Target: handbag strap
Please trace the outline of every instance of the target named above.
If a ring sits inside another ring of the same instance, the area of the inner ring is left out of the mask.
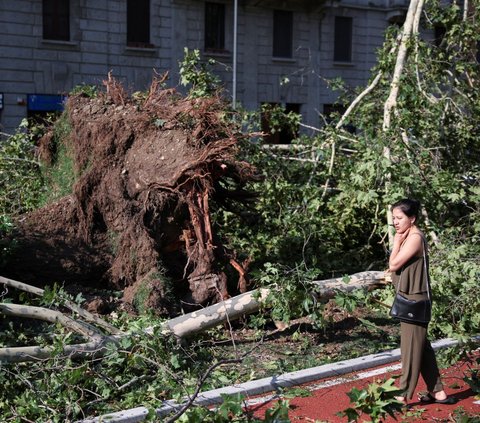
[[[423,243],[423,250],[424,266],[425,276],[427,291],[427,296],[429,301],[431,301],[431,297],[430,290],[431,290],[430,286],[430,282],[429,273],[427,265],[426,250],[427,246],[426,241],[423,236],[424,235],[421,235]]]
[[[426,249],[427,247],[425,239],[423,235],[419,234],[421,236],[422,240],[424,269],[425,274],[425,278],[427,290],[427,296],[429,301],[431,301],[430,287],[429,274],[427,266]],[[402,269],[400,275],[399,281],[397,285],[396,294],[398,294],[401,283],[402,273],[403,275],[404,266],[402,266]]]

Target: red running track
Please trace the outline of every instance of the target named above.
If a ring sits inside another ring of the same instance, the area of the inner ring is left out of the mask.
[[[347,393],[354,387],[361,389],[365,388],[371,383],[385,380],[394,375],[400,375],[399,363],[394,363],[376,369],[389,369],[385,374],[371,375],[363,379],[358,379],[357,374],[361,376],[368,373],[373,369],[342,376],[340,382],[332,386],[327,386],[340,381],[334,378],[319,381],[301,386],[311,391],[311,396],[294,398],[289,400],[290,407],[289,416],[291,422],[323,422],[334,423],[339,422],[346,423],[348,418],[335,416],[337,413],[351,406]],[[442,378],[447,394],[456,396],[459,401],[455,405],[432,404],[421,404],[417,399],[417,392],[426,390],[424,380],[420,377],[415,396],[410,403],[410,408],[403,413],[396,416],[397,420],[388,416],[383,422],[388,423],[398,421],[407,422],[453,422],[450,417],[454,415],[456,410],[463,410],[469,414],[480,418],[480,395],[476,398],[470,387],[463,379],[469,367],[466,362],[462,362],[441,371]],[[256,417],[261,418],[265,416],[265,410],[273,406],[277,399],[262,404],[249,406]],[[358,421],[371,421],[367,415],[362,415]],[[476,356],[480,356],[479,352]]]

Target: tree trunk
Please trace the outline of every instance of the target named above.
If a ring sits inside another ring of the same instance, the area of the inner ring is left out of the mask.
[[[408,43],[413,35],[414,37],[418,32],[419,19],[423,9],[424,0],[411,0],[403,28],[400,44],[398,49],[396,62],[392,79],[390,86],[390,93],[384,105],[384,113],[382,129],[386,135],[391,127],[391,118],[397,104],[397,99],[400,86],[400,80],[408,55]],[[387,208],[388,237],[390,249],[393,245],[393,220],[390,208]],[[383,153],[384,156],[389,162],[391,159],[390,147],[386,146]],[[386,175],[385,191],[388,195],[391,175]]]
[[[164,330],[180,338],[190,336],[221,324],[227,320],[230,321],[237,319],[244,315],[251,314],[259,311],[262,304],[270,293],[270,289],[261,289],[248,292],[239,296],[233,297],[211,306],[205,308],[167,321],[164,326]],[[319,281],[314,282],[316,287],[313,293],[319,301],[325,301],[334,297],[337,290],[344,292],[350,292],[354,290],[366,288],[370,290],[385,285],[385,275],[383,271],[371,271],[353,274],[349,277],[349,281],[345,282],[344,278],[337,278]]]
[[[163,332],[181,338],[188,337],[228,321],[232,321],[246,315],[258,312],[262,305],[269,306],[265,302],[271,290],[263,288],[245,293],[200,310],[167,321],[163,327]],[[106,350],[106,344],[115,343],[126,334],[119,334],[111,336],[103,336],[90,327],[86,327],[82,322],[76,321],[56,311],[42,308],[11,304],[0,304],[0,314],[18,317],[26,317],[60,323],[76,332],[80,333],[90,339],[88,343],[65,346],[62,354],[66,356],[81,357],[87,355],[102,355]],[[357,289],[375,289],[385,285],[385,273],[381,271],[368,271],[351,275],[347,278],[337,278],[313,282],[316,286],[313,293],[319,301],[325,301],[334,297],[337,291],[350,292]],[[49,358],[54,351],[53,347],[28,346],[22,347],[0,348],[0,362],[14,362],[29,361]],[[0,282],[10,281],[10,286],[15,285],[28,292],[35,291],[39,289],[19,282],[1,278]],[[146,333],[152,333],[154,328],[146,329]]]

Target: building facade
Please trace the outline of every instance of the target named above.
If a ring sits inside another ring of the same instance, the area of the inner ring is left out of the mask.
[[[64,96],[77,85],[101,84],[109,72],[132,90],[142,90],[148,87],[153,75],[169,72],[169,85],[176,86],[179,80],[178,64],[184,58],[184,47],[200,50],[202,58],[213,58],[218,62],[215,69],[225,85],[227,95],[248,109],[257,109],[261,103],[281,104],[289,110],[301,112],[306,123],[316,126],[320,123],[319,113],[326,111],[335,102],[337,94],[330,89],[326,81],[340,76],[351,87],[365,84],[376,61],[375,51],[383,42],[385,30],[389,24],[403,20],[409,0],[99,0],[0,0],[0,132],[13,133],[23,117],[61,109]]]

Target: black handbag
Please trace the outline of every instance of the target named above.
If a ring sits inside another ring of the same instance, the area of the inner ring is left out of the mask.
[[[431,308],[430,287],[428,271],[426,262],[425,245],[424,242],[423,249],[427,294],[428,298],[423,300],[410,300],[401,295],[398,291],[399,290],[403,268],[397,287],[396,294],[389,315],[403,322],[422,324],[428,324],[431,318]]]
[[[428,324],[431,318],[431,303],[430,299],[414,301],[416,300],[409,300],[397,292],[389,315],[403,322],[411,323]]]

